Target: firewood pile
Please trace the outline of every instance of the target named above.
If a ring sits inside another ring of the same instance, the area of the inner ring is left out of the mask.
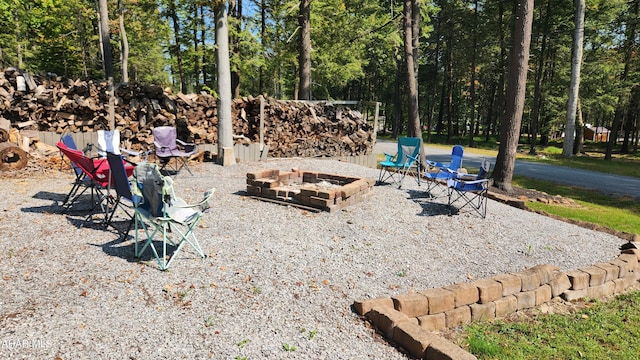
[[[47,131],[59,133],[70,132],[87,132],[108,128],[109,116],[107,82],[72,80],[50,74],[33,75],[11,67],[0,72],[0,120],[8,120],[10,127],[3,132],[15,129],[21,132]],[[269,157],[283,157],[356,156],[370,153],[373,145],[373,129],[358,111],[336,107],[329,103],[308,103],[278,100],[266,98],[264,112],[264,143],[269,145]],[[153,143],[152,128],[159,126],[173,126],[177,128],[179,139],[200,144],[217,144],[217,99],[207,93],[193,94],[172,94],[170,90],[155,85],[122,84],[116,87],[115,124],[121,133],[121,140],[132,150],[147,150]],[[246,97],[233,100],[232,111],[234,142],[239,143],[256,143],[260,141],[260,98]]]

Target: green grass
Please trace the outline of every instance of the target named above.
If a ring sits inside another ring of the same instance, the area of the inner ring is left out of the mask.
[[[620,295],[614,299],[606,302],[598,301],[587,303],[585,308],[574,313],[551,315],[538,315],[523,321],[508,322],[500,320],[493,323],[479,323],[468,325],[465,329],[465,335],[456,339],[457,343],[481,359],[636,359],[640,351],[640,306],[640,290],[626,294]]]
[[[540,210],[557,216],[596,224],[620,231],[640,234],[640,203],[637,199],[609,196],[596,191],[527,178],[520,176],[514,176],[513,185],[524,188],[534,189],[545,192],[550,195],[560,195],[574,200],[581,206],[575,207],[563,205],[546,204],[538,202],[528,202],[527,207],[534,210]]]

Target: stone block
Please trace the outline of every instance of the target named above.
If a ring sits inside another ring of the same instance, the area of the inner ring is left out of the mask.
[[[495,300],[502,298],[502,285],[498,282],[494,280],[490,279],[481,279],[472,283],[472,285],[477,286],[479,293],[479,303],[488,303]]]
[[[429,302],[427,297],[421,294],[417,293],[407,293],[392,297],[393,305],[395,309],[410,317],[415,317],[424,315],[428,314],[429,310]]]
[[[393,340],[410,354],[414,358],[423,359],[426,349],[436,335],[411,322],[403,322],[396,326],[393,336]]]
[[[431,331],[436,331],[441,330],[446,328],[446,318],[445,313],[440,313],[438,314],[421,316],[417,318],[419,325],[426,330]]]
[[[506,296],[511,295],[518,293],[522,290],[522,282],[520,277],[512,274],[501,274],[493,277],[492,279],[498,282],[502,285],[502,296]]]
[[[638,257],[634,254],[626,253],[622,253],[616,258],[622,261],[627,262],[629,265],[629,271],[636,272],[638,265]]]
[[[606,271],[600,268],[594,266],[590,266],[590,267],[579,269],[582,271],[590,275],[589,286],[591,287],[601,285],[605,283],[606,273]]]
[[[362,316],[366,315],[371,309],[377,306],[385,306],[393,308],[394,304],[391,298],[377,298],[373,299],[369,299],[358,301],[354,301],[353,308],[356,312],[358,314]]]
[[[438,336],[433,338],[426,350],[424,358],[426,360],[478,360],[475,356],[469,353],[452,342],[444,338]]]
[[[550,301],[552,297],[552,292],[551,287],[549,284],[545,284],[534,290],[535,292],[535,305],[538,306],[542,304]]]
[[[446,320],[446,327],[450,328],[463,325],[471,322],[471,312],[470,307],[465,305],[466,306],[459,307],[445,312]]]
[[[552,298],[559,296],[565,291],[570,289],[572,285],[566,273],[560,273],[555,276],[555,278],[551,280],[549,284],[551,288],[551,294]]]
[[[621,252],[624,254],[632,254],[636,256],[636,260],[640,262],[640,249],[636,248],[632,248],[630,249],[626,249]]]
[[[503,318],[508,316],[517,311],[517,299],[514,294],[494,301],[496,308],[496,318]]]
[[[531,290],[531,291],[522,292],[514,295],[516,297],[517,301],[517,310],[525,309],[534,307],[536,304],[536,294],[535,290]]]
[[[455,307],[458,307],[475,303],[477,303],[479,299],[479,295],[478,288],[468,283],[457,283],[449,286],[445,286],[444,289],[449,291],[454,294],[455,302]]]
[[[417,319],[408,317],[402,313],[396,310],[392,307],[384,306],[376,306],[367,313],[366,317],[374,326],[374,327],[388,339],[393,339],[394,330],[397,325],[403,322],[414,322],[417,326]]]
[[[601,285],[594,286],[587,288],[587,294],[590,298],[599,299],[613,295],[615,292],[615,284],[612,280]]]
[[[513,275],[520,277],[521,281],[521,291],[525,292],[526,291],[530,291],[535,289],[540,286],[540,277],[537,271],[529,269],[524,271],[520,272],[513,273]]]
[[[618,277],[621,278],[627,277],[630,272],[630,267],[629,263],[626,262],[618,259],[615,259],[609,263],[611,264],[618,267],[619,268]]]
[[[454,294],[450,291],[440,288],[435,288],[418,292],[428,298],[429,311],[428,314],[435,314],[448,311],[455,308],[455,298]]]
[[[487,321],[495,319],[496,315],[496,306],[495,302],[492,302],[484,304],[473,304],[469,305],[471,312],[471,320],[475,322],[478,321]]]
[[[587,297],[587,290],[590,288],[582,288],[584,289],[574,290],[567,290],[561,294],[561,298],[562,298],[567,301],[573,301],[581,299]]]
[[[635,279],[631,277],[627,276],[627,277],[615,279],[613,281],[615,285],[615,293],[618,294],[625,292],[628,288],[634,285],[635,281]]]
[[[541,265],[537,265],[531,268],[530,270],[537,272],[540,281],[540,285],[547,284],[553,279],[554,279],[557,273],[560,269],[559,267],[548,264],[543,264]]]
[[[612,281],[618,278],[620,269],[619,267],[609,263],[600,263],[593,265],[596,267],[605,270],[606,273],[605,278],[605,282]]]
[[[572,270],[567,272],[567,275],[571,283],[571,290],[581,290],[589,287],[589,283],[590,277],[588,273],[583,272],[579,270]]]

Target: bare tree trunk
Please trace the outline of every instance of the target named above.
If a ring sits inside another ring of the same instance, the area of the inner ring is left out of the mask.
[[[474,0],[474,12],[473,29],[474,27],[473,36],[473,47],[472,52],[471,73],[470,96],[470,114],[469,137],[469,147],[474,147],[475,125],[475,118],[476,114],[475,109],[475,91],[476,73],[477,39],[478,8],[478,0]]]
[[[517,0],[515,13],[516,17],[513,38],[513,44],[509,67],[509,79],[507,87],[507,97],[505,113],[501,123],[500,143],[493,176],[495,186],[509,192],[513,192],[512,183],[513,172],[515,165],[515,159],[523,114],[526,91],[526,84],[533,18],[534,0]]]
[[[107,0],[99,0],[100,34],[102,48],[105,77],[108,81],[108,85],[107,89],[109,100],[108,108],[109,112],[109,129],[115,129],[115,117],[114,80],[114,72],[112,56],[112,51],[110,41],[110,36],[108,14]]]
[[[394,89],[395,89],[393,97],[394,105],[394,120],[392,124],[392,138],[397,139],[403,130],[403,117],[402,94],[401,88],[402,82],[402,72],[403,65],[400,61],[396,61],[396,73],[394,85]]]
[[[199,12],[202,9],[198,3],[194,2],[192,7],[194,15],[194,23],[198,25],[193,27],[193,43],[195,56],[194,57],[194,82],[196,89],[200,87],[200,59],[198,55],[199,50],[198,27],[202,25],[199,22],[200,17]]]
[[[415,57],[413,36],[413,16],[414,0],[404,0],[404,47],[406,71],[408,110],[408,127],[407,132],[408,136],[422,138],[421,135],[418,104],[418,87],[415,69],[417,60]]]
[[[541,31],[542,35],[537,71],[535,76],[534,95],[531,117],[530,128],[530,146],[529,155],[536,155],[536,148],[538,133],[541,102],[542,81],[545,70],[545,63],[549,21],[548,20],[551,15],[551,0],[547,4],[546,15],[542,15],[543,27]]]
[[[229,54],[229,34],[226,7],[226,1],[219,1],[215,8],[215,26],[217,50],[218,80],[218,151],[217,159],[218,163],[224,166],[235,164],[235,157],[233,151],[233,135],[231,109],[232,98],[231,89],[231,76]]]
[[[180,37],[180,29],[179,20],[177,15],[174,1],[169,1],[169,17],[171,18],[174,30],[175,48],[175,53],[177,61],[179,75],[181,87],[181,92],[184,93],[187,91],[187,85],[182,62],[181,44]]]
[[[628,98],[628,94],[620,94],[618,98],[618,103],[615,110],[614,119],[604,159],[608,161],[612,159],[613,148],[617,141],[619,130],[621,125],[624,112],[624,108]],[[634,48],[637,26],[637,20],[629,23],[627,30],[627,34],[625,42],[625,52],[624,69],[620,79],[622,84],[627,80],[630,69],[631,60],[635,51]],[[640,0],[634,0],[632,13],[634,14],[636,19],[638,18]]]
[[[572,67],[566,123],[565,128],[565,139],[563,145],[562,157],[568,158],[572,156],[574,150],[575,128],[576,116],[580,82],[580,75],[582,62],[584,30],[585,0],[575,0],[576,7],[575,18],[574,43],[573,50]]]
[[[231,71],[231,86],[233,98],[240,98],[240,74],[239,69],[236,68],[236,70]],[[238,34],[240,33],[242,24],[242,0],[235,0],[235,4],[233,6],[232,16],[236,19],[236,30]],[[231,41],[232,45],[232,50],[236,57],[240,58],[240,48],[239,39],[234,39]]]
[[[578,98],[577,106],[576,123],[576,134],[573,151],[574,155],[581,153],[583,151],[584,139],[584,125],[583,116],[580,99]]]
[[[311,100],[311,48],[310,25],[310,6],[311,0],[300,0],[299,16],[298,18],[300,30],[299,67],[299,77],[298,100]]]
[[[124,23],[124,8],[121,0],[118,0],[119,18],[119,25],[121,37],[122,51],[122,57],[121,61],[122,71],[122,83],[129,83],[128,67],[129,49],[129,45],[126,31]]]
[[[266,32],[266,19],[267,15],[266,10],[266,0],[261,0],[260,10],[261,12],[261,42],[265,42]],[[258,88],[259,90],[259,94],[264,94],[264,65],[260,65],[259,72],[259,84]]]

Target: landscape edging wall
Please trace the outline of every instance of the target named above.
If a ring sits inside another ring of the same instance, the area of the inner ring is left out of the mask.
[[[367,319],[378,332],[404,349],[414,358],[425,359],[475,359],[477,358],[453,343],[434,333],[435,331],[466,324],[474,321],[484,321],[505,317],[518,311],[539,306],[559,297],[568,302],[588,298],[598,299],[624,292],[640,280],[640,270],[637,265],[640,260],[640,250],[633,248],[623,250],[621,254],[611,261],[571,271],[561,272],[558,267],[546,264],[538,265],[520,272],[498,275],[468,283],[460,283],[438,288],[398,295],[390,298],[380,298],[355,301],[353,305],[355,312]]]

